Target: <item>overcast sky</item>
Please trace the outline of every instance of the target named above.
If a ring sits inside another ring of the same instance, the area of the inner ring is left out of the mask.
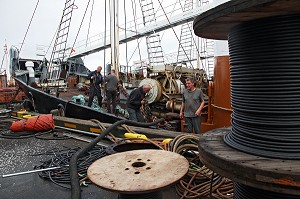
[[[62,15],[65,0],[40,0],[37,9],[24,42],[20,55],[23,58],[37,58],[36,54],[41,54],[46,52],[54,36]],[[36,5],[37,5],[38,0],[1,0],[0,12],[2,16],[0,22],[1,29],[0,36],[0,43],[2,48],[0,51],[1,62],[4,54],[3,46],[7,43],[8,49],[12,46],[15,46],[19,49],[24,38]],[[91,13],[91,7],[93,0],[90,0],[90,5],[85,18],[80,32],[77,41],[81,41],[87,38],[88,31],[90,36],[98,34],[105,31],[104,22],[104,13],[105,11],[104,0],[95,0],[91,20],[90,27],[88,30]],[[74,2],[78,8],[74,10],[72,19],[68,41],[68,46],[72,46],[79,28],[88,0],[78,0]],[[164,53],[176,52],[178,48],[178,42],[172,30],[159,33],[163,36],[162,43]],[[85,57],[83,58],[86,66],[91,69],[95,69],[99,65],[104,65],[103,51]],[[136,40],[128,44],[128,59],[130,59],[130,64],[134,61],[139,60],[139,55],[137,50],[134,54],[133,52],[137,46],[137,42]],[[126,0],[126,7],[128,7],[127,16],[127,22],[133,19],[132,1]],[[119,22],[120,26],[125,23],[124,18],[124,0],[120,0],[120,17]],[[125,45],[121,45],[120,50],[120,64],[124,65],[126,64]],[[145,38],[140,43],[142,58],[147,58],[147,52]],[[106,50],[106,63],[109,63],[110,49]],[[49,60],[52,48],[50,48],[46,57]],[[139,4],[137,7],[137,15],[141,16]],[[4,63],[2,67],[5,67],[5,58]],[[109,28],[109,23],[106,27]],[[168,3],[171,4],[169,0]]]

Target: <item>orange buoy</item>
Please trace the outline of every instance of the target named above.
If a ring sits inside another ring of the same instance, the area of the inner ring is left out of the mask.
[[[22,120],[14,122],[12,124],[10,128],[11,131],[15,132],[24,131],[28,131],[39,132],[51,130],[55,128],[52,114],[46,114],[44,115],[40,115],[37,117],[33,117],[26,120]]]

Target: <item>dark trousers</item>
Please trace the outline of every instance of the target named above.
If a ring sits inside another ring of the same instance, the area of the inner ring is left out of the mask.
[[[116,101],[117,91],[113,90],[115,91],[111,91],[107,90],[106,94],[107,100],[106,98],[107,104],[107,109],[108,113],[114,113],[115,115],[116,109]],[[110,106],[112,103],[112,109],[111,111],[111,106]]]
[[[199,117],[185,117],[185,121],[187,125],[187,131],[188,133],[192,133],[194,129],[195,134],[200,134],[201,132],[201,116],[197,116]]]
[[[89,98],[88,102],[88,106],[91,107],[93,100],[94,96],[96,95],[98,100],[98,104],[101,108],[102,107],[102,103],[101,88],[99,86],[95,86],[93,83],[90,87]]]
[[[144,119],[142,115],[140,110],[130,109],[132,108],[127,108],[127,109],[129,116],[129,120],[140,122],[144,122]]]

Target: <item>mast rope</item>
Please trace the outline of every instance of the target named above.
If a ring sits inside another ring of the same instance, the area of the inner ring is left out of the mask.
[[[104,33],[104,45],[106,45],[106,38],[107,24],[107,6],[106,2],[108,1],[105,1],[105,7],[104,5],[105,9],[105,26],[104,30],[105,28]],[[106,58],[106,50],[105,48],[103,53],[104,59],[104,64],[105,67]],[[106,66],[105,68],[104,66],[104,73],[105,75],[106,70]]]
[[[90,30],[90,26],[92,18],[93,11],[94,5],[94,0],[93,0],[92,5],[90,16],[88,27],[88,33],[87,34],[85,48],[86,48],[88,44],[88,39]],[[83,62],[85,60],[85,56],[84,55]]]
[[[134,51],[131,55],[129,61],[127,62],[130,62],[132,58],[139,46],[140,45],[137,45],[137,46]],[[138,44],[142,41],[141,39],[136,39],[138,40]]]
[[[20,51],[21,53],[22,48],[26,38],[28,32],[32,22],[34,16],[39,3],[39,0],[38,0],[33,13],[29,24],[26,31],[25,35],[21,44]]]
[[[164,9],[160,0],[158,0],[158,2],[160,6],[161,7],[164,14],[165,15],[168,22],[172,30],[175,35],[175,36],[178,41],[181,48],[183,49],[184,53],[188,59],[189,63],[193,66],[191,67],[194,68],[192,63],[190,59],[189,59],[187,54],[182,45],[180,42],[180,38],[179,40],[178,36],[175,31],[173,26],[170,21],[165,11],[165,9]]]
[[[45,58],[48,53],[53,42],[58,32],[59,28],[59,25],[55,33],[54,34],[49,46],[48,47],[48,48],[43,58]]]
[[[133,0],[131,0],[133,12],[135,25],[135,31],[137,36],[138,31],[137,33],[137,27],[136,24],[137,23],[136,19],[137,21],[136,16],[136,2],[134,1],[133,3]],[[140,44],[139,46],[140,42],[141,41],[138,41],[140,39],[137,38],[137,43],[138,46],[137,47],[139,51],[140,63],[141,65],[142,61],[140,49]]]
[[[86,39],[86,46],[87,48],[87,44],[89,35],[91,22],[93,13],[94,4],[94,0],[93,0],[92,5],[90,17],[88,27],[88,31]]]
[[[72,49],[74,48],[76,41],[78,37],[80,31],[85,17],[90,3],[90,0],[89,0],[86,7],[84,14],[79,27],[78,31],[73,44],[71,49]],[[69,56],[70,57],[72,50],[71,50]]]
[[[125,32],[125,37],[127,40],[127,22],[126,7],[125,0],[124,1],[123,6],[124,12],[124,16],[125,26],[124,24]],[[125,46],[126,62],[126,74],[128,74],[128,47],[128,43],[126,40]],[[128,75],[127,76],[126,78],[128,78]],[[130,72],[131,74],[131,69]]]
[[[199,57],[201,56],[200,53],[200,51],[197,45],[196,44],[195,38],[192,36],[192,39],[195,45],[197,53]],[[202,68],[206,68],[205,67],[201,59],[200,60],[202,67]],[[182,11],[183,9],[183,7],[180,1],[179,2],[179,3],[181,7]],[[188,25],[190,32],[192,32],[190,25],[189,27]],[[208,71],[208,68],[205,69]],[[202,2],[201,0],[200,3]]]
[[[171,11],[170,17],[174,14],[176,5],[178,1],[179,1],[181,0],[176,0],[176,1],[172,10],[172,13]],[[163,36],[164,37],[165,32],[164,30],[160,38],[162,41]],[[155,13],[156,13],[160,10],[160,6],[156,11]],[[162,1],[163,3],[163,0]]]
[[[138,46],[137,46],[134,51],[130,57],[130,59],[126,62],[129,63],[130,62],[134,54],[138,48]],[[173,14],[175,9],[174,9],[176,5],[177,1],[174,5],[173,11],[172,14]],[[165,32],[164,31],[161,37],[162,40],[163,37]],[[138,42],[138,45],[141,41],[141,38],[140,41],[139,39],[136,40],[139,40]],[[125,29],[125,35],[126,33],[126,27]],[[159,11],[159,9],[156,10]],[[137,34],[137,31],[136,32]]]

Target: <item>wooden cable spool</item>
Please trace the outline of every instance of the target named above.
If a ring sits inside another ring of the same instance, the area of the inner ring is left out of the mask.
[[[148,150],[136,150],[118,153],[101,158],[92,164],[88,169],[87,175],[92,182],[98,186],[104,189],[119,193],[120,198],[150,198],[161,196],[160,190],[169,186],[177,182],[188,172],[189,164],[185,158],[177,153],[161,150],[146,149]]]

